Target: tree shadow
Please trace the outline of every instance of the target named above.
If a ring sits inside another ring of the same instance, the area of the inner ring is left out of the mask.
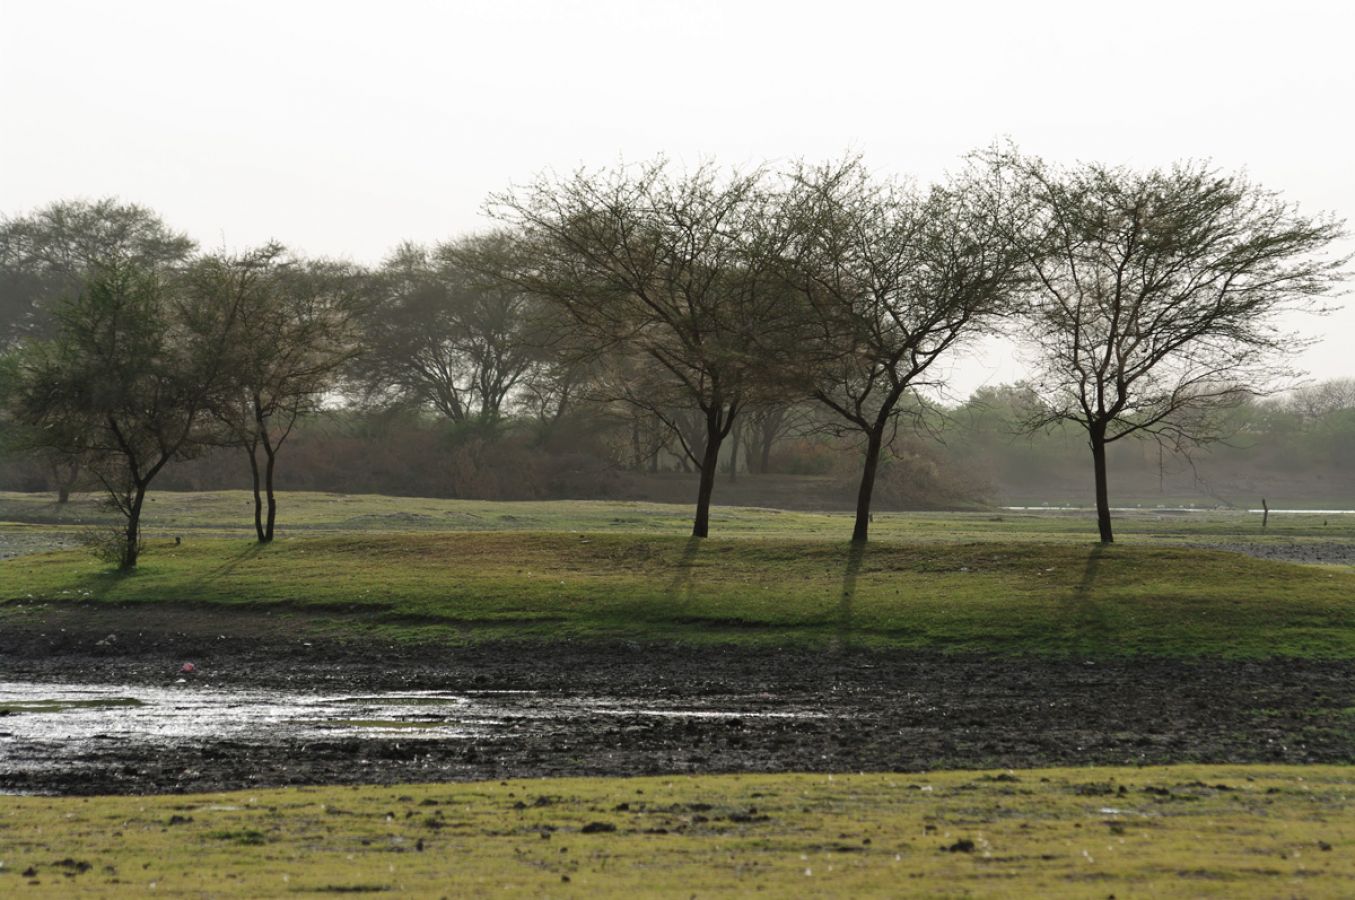
[[[1074,636],[1082,651],[1101,650],[1110,638],[1111,630],[1105,618],[1102,606],[1093,596],[1106,546],[1098,543],[1090,550],[1081,579],[1073,589],[1069,623],[1074,630]]]
[[[83,574],[73,580],[60,599],[80,601],[97,601],[106,599],[106,593],[124,582],[136,579],[144,570],[140,567],[127,570],[114,565],[104,569]],[[259,556],[264,545],[252,543],[248,547],[226,559],[222,564],[204,573],[190,582],[186,590],[190,594],[205,587],[210,582],[229,575],[240,565]],[[143,565],[149,554],[144,550],[141,557]]]
[[[830,645],[833,652],[838,653],[846,652],[850,648],[853,631],[853,619],[858,577],[863,565],[867,544],[861,541],[853,541],[850,545],[835,620],[836,630]]]
[[[666,588],[665,593],[672,606],[676,607],[678,600],[689,601],[692,595],[692,583],[695,560],[702,542],[702,538],[694,537],[688,537],[681,556],[676,564],[674,576]]]
[[[231,575],[241,564],[256,559],[262,552],[266,545],[256,542],[251,542],[249,546],[230,557],[219,566],[204,573],[190,584],[190,588],[199,589],[206,586],[210,582]]]
[[[1075,600],[1080,604],[1088,602],[1091,598],[1091,591],[1094,586],[1099,569],[1102,556],[1104,552],[1104,545],[1097,543],[1089,554],[1082,578],[1074,590],[1073,595]]]
[[[138,574],[135,569],[129,570],[116,566],[111,566],[106,569],[82,575],[73,580],[70,590],[74,596],[63,599],[86,600],[102,600],[102,593],[125,581],[133,578]]]

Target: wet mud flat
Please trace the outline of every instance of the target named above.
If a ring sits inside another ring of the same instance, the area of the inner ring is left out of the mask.
[[[1019,659],[841,648],[823,651],[589,643],[500,643],[458,647],[324,640],[298,622],[238,611],[79,609],[2,623],[0,646],[0,791],[83,794],[199,791],[285,785],[480,780],[539,776],[799,771],[916,771],[930,769],[1195,762],[1355,763],[1355,663],[1295,661]],[[197,674],[179,674],[183,661],[193,661]]]

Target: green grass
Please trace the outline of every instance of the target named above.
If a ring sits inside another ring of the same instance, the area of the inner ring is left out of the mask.
[[[1178,766],[864,775],[741,775],[607,779],[520,780],[456,785],[281,789],[192,796],[68,798],[10,797],[0,807],[0,892],[9,896],[136,893],[237,897],[371,893],[410,896],[697,896],[764,893],[769,896],[1277,897],[1334,897],[1355,895],[1355,769],[1338,767]]]
[[[284,541],[265,548],[243,540],[191,538],[182,546],[155,544],[134,574],[122,576],[77,550],[0,561],[0,596],[2,615],[19,615],[45,601],[299,609],[325,617],[336,636],[358,638],[378,627],[393,636],[452,642],[491,639],[606,639],[942,649],[949,651],[1096,657],[1146,654],[1168,656],[1355,658],[1355,572],[1271,562],[1226,553],[1142,544],[1105,547],[1065,541],[877,542],[858,552],[839,541],[788,537],[688,539],[675,536],[595,533],[468,532],[331,535]]]
[[[305,610],[311,627],[323,616],[329,636],[360,638],[376,630],[390,637],[452,642],[494,639],[602,639],[923,648],[1004,654],[1355,658],[1355,567],[1303,567],[1190,548],[1189,543],[1355,541],[1355,516],[1280,515],[1263,532],[1257,516],[1225,511],[1187,515],[1145,512],[1118,518],[1119,544],[1105,549],[1089,542],[1095,525],[1085,513],[906,513],[877,515],[870,547],[854,556],[846,542],[851,516],[717,506],[710,541],[685,539],[690,511],[686,506],[622,502],[503,503],[301,493],[281,497],[285,540],[261,549],[248,540],[251,498],[246,492],[154,493],[146,516],[152,543],[136,575],[119,576],[79,550],[0,561],[0,603],[0,622],[50,600]],[[59,508],[48,495],[0,494],[0,542],[39,550],[50,535],[69,535],[108,516],[89,495]]]

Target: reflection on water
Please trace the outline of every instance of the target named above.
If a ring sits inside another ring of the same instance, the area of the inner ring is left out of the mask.
[[[158,687],[114,685],[0,682],[0,775],[95,765],[102,751],[135,746],[152,753],[156,747],[209,746],[214,743],[259,744],[293,743],[303,753],[306,742],[347,737],[399,741],[496,737],[506,740],[529,741],[549,734],[565,722],[623,716],[714,719],[820,717],[816,711],[789,711],[772,697],[723,698],[708,705],[668,706],[613,697],[574,696],[532,691],[412,691],[335,695],[280,691],[219,688],[190,683]]]

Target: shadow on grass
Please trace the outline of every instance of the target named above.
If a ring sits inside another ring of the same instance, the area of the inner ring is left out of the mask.
[[[223,564],[207,572],[190,583],[189,587],[193,589],[199,589],[205,586],[210,582],[230,575],[243,563],[256,559],[262,552],[266,545],[256,541],[250,543],[246,548],[228,558]]]
[[[702,539],[695,537],[688,537],[681,556],[676,564],[674,576],[665,590],[665,594],[672,609],[676,609],[679,601],[690,601],[692,596],[692,585],[693,571]]]
[[[850,544],[835,621],[835,632],[830,645],[833,652],[844,652],[850,649],[853,632],[854,610],[858,577],[862,567],[867,546],[865,542],[854,541]]]
[[[267,545],[261,544],[253,540],[246,548],[233,556],[202,578],[203,583],[212,579],[219,579],[235,571],[240,563],[246,563],[250,560],[255,560]]]
[[[1070,647],[1082,652],[1105,651],[1112,635],[1112,630],[1104,614],[1103,606],[1094,595],[1105,550],[1105,544],[1096,544],[1089,553],[1082,577],[1072,592],[1072,607],[1066,625],[1071,631]]]
[[[142,568],[128,570],[111,566],[101,571],[84,574],[73,580],[69,592],[70,596],[60,599],[89,600],[103,600],[107,592],[120,585],[132,581],[142,574]],[[201,589],[213,581],[229,575],[242,563],[257,558],[262,551],[263,545],[254,542],[250,546],[233,555],[219,566],[206,572],[188,584],[188,590],[193,591]],[[141,556],[144,564],[146,553]]]
[[[69,589],[70,597],[62,596],[56,599],[93,600],[101,600],[105,592],[124,582],[135,578],[138,574],[136,570],[127,570],[113,566],[98,572],[84,574],[73,580]]]

